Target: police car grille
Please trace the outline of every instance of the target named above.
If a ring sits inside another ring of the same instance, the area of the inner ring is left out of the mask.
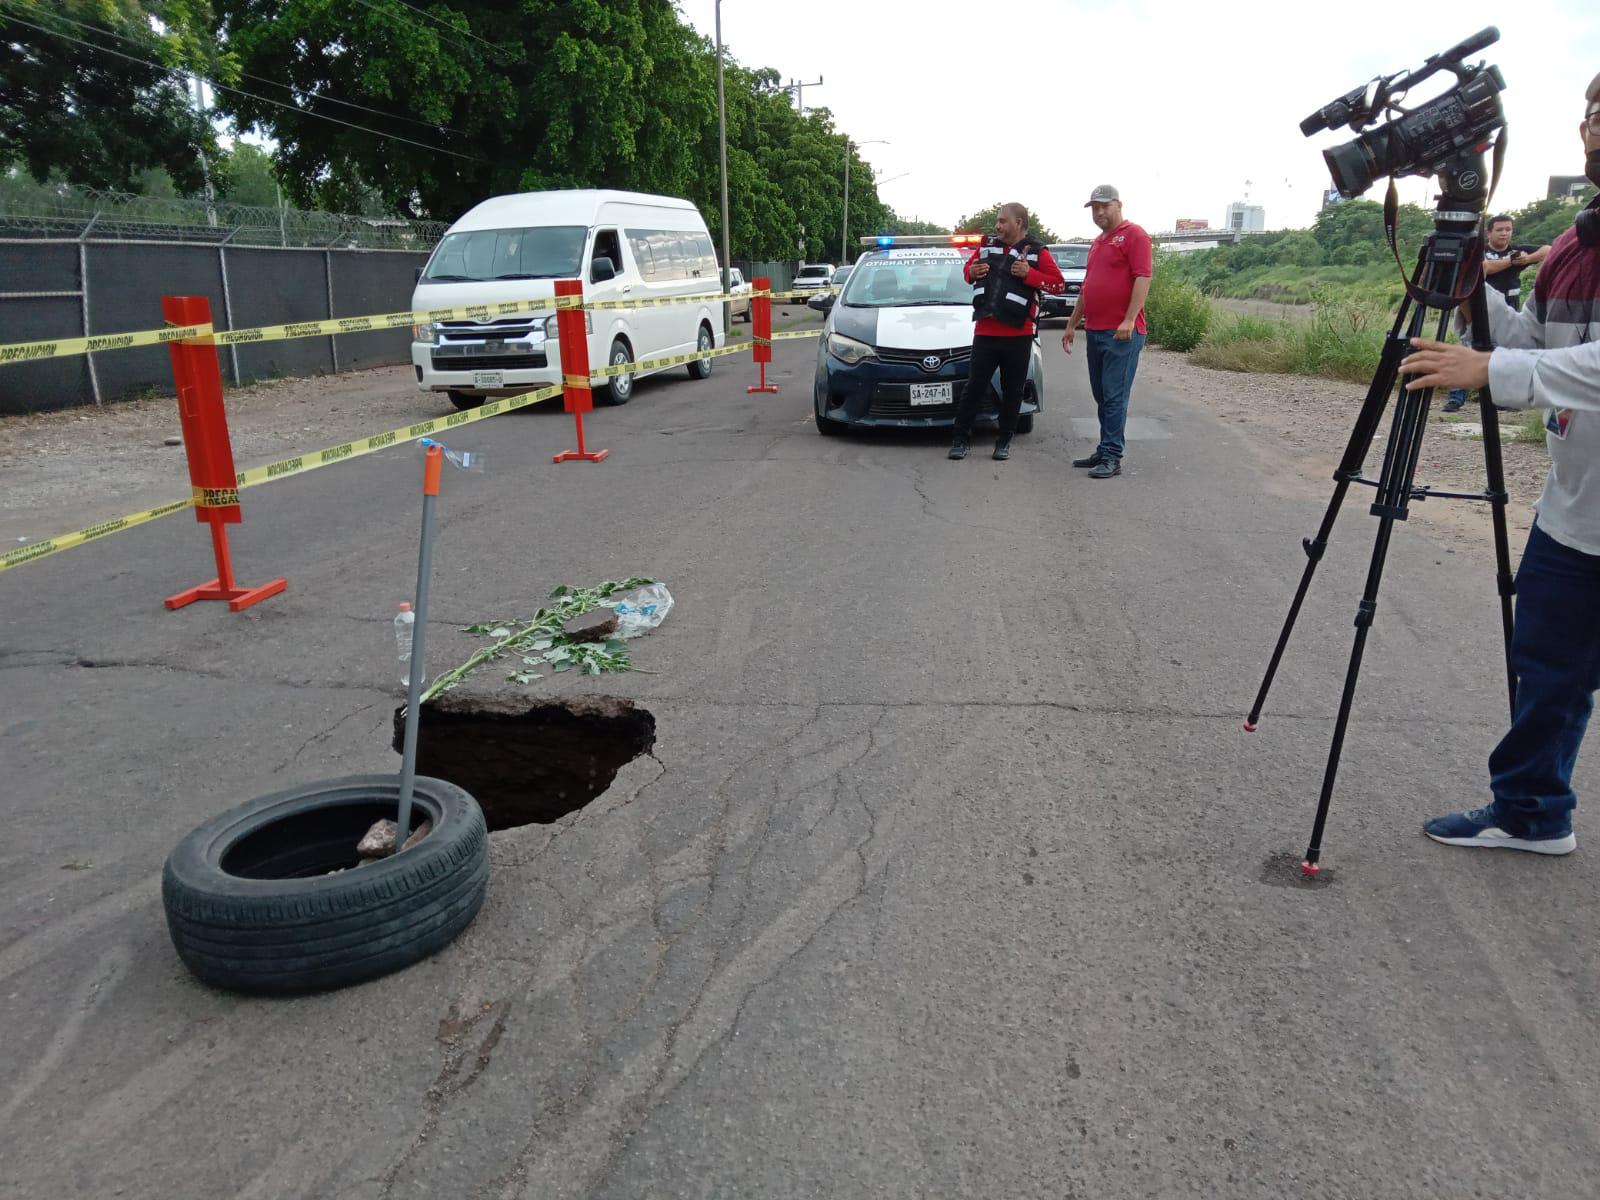
[[[886,362],[905,363],[922,366],[923,360],[931,356],[938,356],[941,367],[948,362],[964,362],[971,358],[971,346],[936,350],[920,349],[904,349],[879,346],[876,352],[879,359]]]

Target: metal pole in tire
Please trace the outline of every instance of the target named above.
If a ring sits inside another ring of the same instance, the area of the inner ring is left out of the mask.
[[[425,633],[428,609],[428,595],[431,561],[434,508],[439,491],[443,458],[442,447],[436,444],[426,446],[418,574],[408,684],[408,699],[403,739],[401,776],[395,840],[395,853],[399,854],[409,834],[415,777],[416,748],[423,674]]]

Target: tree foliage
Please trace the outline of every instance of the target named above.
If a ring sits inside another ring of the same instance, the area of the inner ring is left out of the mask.
[[[683,196],[698,204],[720,242],[715,53],[667,0],[447,0],[422,6],[377,0],[355,6],[335,0],[213,0],[219,16],[219,38],[243,71],[284,81],[269,98],[293,105],[288,109],[246,96],[223,96],[221,104],[242,127],[261,130],[279,143],[274,159],[284,187],[298,203],[348,209],[369,188],[406,216],[451,220],[486,197],[515,191],[570,187],[611,187]],[[731,240],[736,258],[825,259],[846,240],[874,232],[886,217],[865,162],[851,159],[849,232],[842,229],[846,140],[825,108],[798,114],[774,71],[748,69],[729,58],[725,70]],[[369,129],[347,129],[324,119],[332,115]]]
[[[954,226],[955,230],[960,231],[988,233],[993,232],[1001,200],[991,205],[959,219]],[[1062,241],[1058,235],[1040,222],[1030,213],[1030,234],[1044,243],[1056,243]]]
[[[186,193],[201,185],[200,151],[215,152],[213,128],[192,110],[185,78],[175,73],[181,66],[218,65],[209,51],[210,12],[204,0],[4,0],[0,14],[0,169],[20,166],[40,182],[53,178],[93,187],[135,191],[154,169],[161,169]]]

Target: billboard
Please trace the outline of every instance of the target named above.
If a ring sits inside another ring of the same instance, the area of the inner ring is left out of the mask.
[[[1209,229],[1209,219],[1178,218],[1175,227],[1176,231],[1197,231]]]

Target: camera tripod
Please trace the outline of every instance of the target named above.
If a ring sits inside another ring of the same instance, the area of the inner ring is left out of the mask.
[[[1510,566],[1505,513],[1506,501],[1497,410],[1486,387],[1480,393],[1487,488],[1482,493],[1450,492],[1415,485],[1414,478],[1434,389],[1405,390],[1398,364],[1410,351],[1410,338],[1422,336],[1431,309],[1438,311],[1436,339],[1443,340],[1451,314],[1464,300],[1470,303],[1472,348],[1490,350],[1479,225],[1487,193],[1481,152],[1457,154],[1440,174],[1441,194],[1433,216],[1434,232],[1426,239],[1382,351],[1380,361],[1336,472],[1333,495],[1315,537],[1302,542],[1308,561],[1244,730],[1254,732],[1288,641],[1347,492],[1353,483],[1376,488],[1370,512],[1380,520],[1355,623],[1355,634],[1309,845],[1301,867],[1307,877],[1317,874],[1324,831],[1368,634],[1376,615],[1378,594],[1395,522],[1408,519],[1410,502],[1434,498],[1488,501],[1491,506],[1498,586],[1505,646],[1508,693],[1514,710],[1516,682],[1510,659],[1513,625],[1513,578]],[[1393,399],[1393,413],[1378,479],[1368,479],[1361,472],[1378,427]],[[1471,280],[1470,298],[1460,293]]]

